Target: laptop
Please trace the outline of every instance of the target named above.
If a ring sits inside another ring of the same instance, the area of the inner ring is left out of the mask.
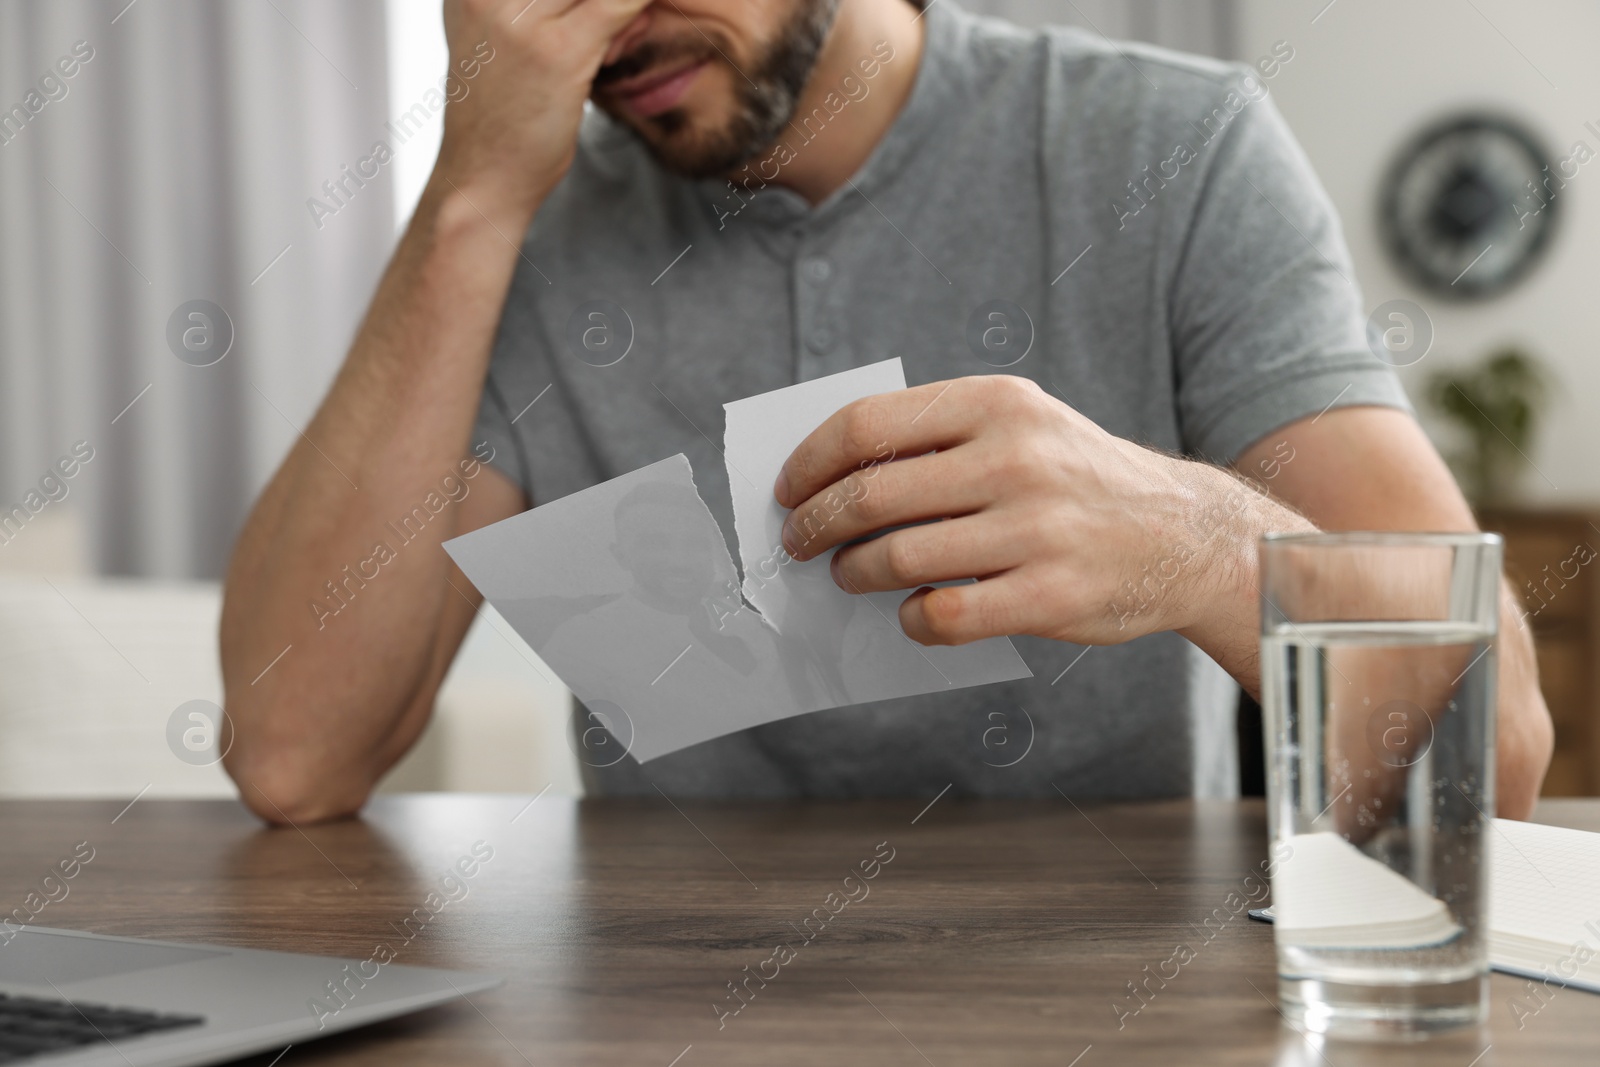
[[[267,1052],[434,1005],[501,984],[498,976],[403,965],[378,959],[352,960],[237,948],[114,937],[28,925],[0,944],[0,1064],[39,1064],[54,1067],[180,1067],[221,1062],[252,1053]]]

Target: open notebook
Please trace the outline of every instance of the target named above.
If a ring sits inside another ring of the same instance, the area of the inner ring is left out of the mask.
[[[1491,845],[1490,961],[1497,970],[1542,979],[1552,973],[1565,984],[1600,992],[1600,834],[1538,824],[1496,819]]]
[[[1490,867],[1489,957],[1496,970],[1600,992],[1600,834],[1496,818],[1487,845]],[[1294,853],[1280,864],[1274,880],[1289,908],[1275,907],[1256,914],[1294,929],[1297,944],[1320,947],[1405,948],[1441,943],[1461,932],[1444,904],[1332,832],[1298,835],[1291,840]]]

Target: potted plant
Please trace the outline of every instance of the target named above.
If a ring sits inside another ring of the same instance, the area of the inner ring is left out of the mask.
[[[1504,504],[1514,496],[1516,485],[1531,462],[1528,455],[1548,392],[1550,377],[1535,357],[1512,346],[1493,351],[1478,362],[1459,369],[1436,371],[1427,382],[1427,398],[1434,408],[1462,433],[1464,446],[1446,455],[1468,499],[1478,506]]]

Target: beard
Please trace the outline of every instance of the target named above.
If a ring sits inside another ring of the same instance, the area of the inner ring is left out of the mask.
[[[791,121],[803,90],[809,80],[836,15],[839,0],[798,0],[794,12],[776,35],[742,71],[733,65],[730,42],[717,31],[674,42],[649,41],[598,72],[594,83],[596,90],[672,61],[722,61],[734,73],[732,115],[714,128],[702,124],[686,108],[676,107],[642,120],[642,128],[598,92],[594,102],[638,137],[664,169],[694,180],[724,176],[757,157]]]

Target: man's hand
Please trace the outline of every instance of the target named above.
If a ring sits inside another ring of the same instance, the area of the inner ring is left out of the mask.
[[[1307,522],[1217,467],[1167,456],[1113,436],[1026,378],[988,374],[863,399],[841,409],[809,436],[787,460],[774,491],[780,503],[794,509],[784,527],[784,545],[795,559],[808,560],[842,544],[831,564],[836,583],[851,593],[915,588],[899,612],[906,634],[926,644],[957,644],[997,635],[1030,634],[1080,643],[1108,645],[1160,630],[1246,630],[1254,645],[1254,540],[1268,529],[1310,529]],[[891,527],[937,519],[946,520],[896,530],[856,545],[849,542]],[[929,583],[968,578],[980,581],[930,590]]]
[[[849,592],[915,589],[899,613],[907,635],[925,643],[959,643],[996,635],[1031,634],[1082,643],[1114,643],[1163,629],[1176,630],[1210,655],[1251,692],[1259,692],[1259,615],[1255,541],[1265,532],[1304,530],[1473,530],[1473,517],[1437,453],[1407,412],[1358,406],[1325,412],[1284,426],[1244,450],[1236,464],[1255,484],[1217,467],[1167,456],[1112,436],[1024,378],[994,375],[960,379],[865,399],[844,407],[802,442],[786,463],[774,491],[780,503],[794,509],[784,528],[785,545],[797,559],[810,559],[842,544],[833,561],[834,580]],[[1533,807],[1551,751],[1551,722],[1539,690],[1533,650],[1508,589],[1502,614],[1497,772],[1500,814],[1524,819]],[[978,582],[927,590],[926,583],[976,577]],[[900,530],[893,527],[932,519],[947,520]]]
[[[527,220],[572,164],[582,112],[594,78],[614,41],[651,0],[445,0],[444,16],[453,73],[464,78],[465,95],[452,92],[435,176],[464,192],[492,216],[503,210]]]

